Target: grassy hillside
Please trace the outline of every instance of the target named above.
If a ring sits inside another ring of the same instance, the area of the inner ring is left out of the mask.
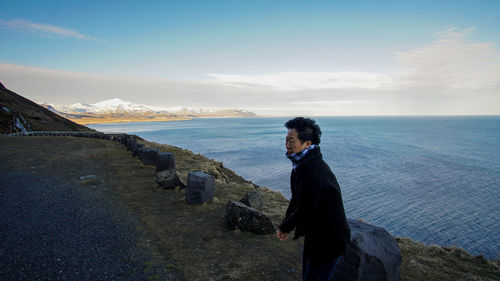
[[[4,134],[9,133],[22,132],[23,130],[32,131],[92,131],[92,130],[84,126],[75,123],[62,117],[39,105],[7,89],[0,82],[0,133]]]
[[[187,205],[184,200],[184,190],[163,190],[154,181],[155,167],[144,165],[121,145],[112,141],[66,137],[10,137],[0,136],[0,145],[3,149],[0,153],[0,168],[49,175],[74,184],[75,188],[86,188],[104,190],[128,206],[128,211],[140,217],[151,237],[142,245],[160,253],[165,258],[150,261],[150,266],[165,266],[170,270],[177,272],[187,280],[300,280],[302,240],[281,242],[273,235],[257,235],[227,229],[224,220],[225,206],[228,200],[239,200],[247,192],[254,189],[262,194],[264,201],[263,211],[278,225],[289,202],[280,194],[263,187],[257,187],[226,168],[219,162],[177,147],[153,143],[140,140],[145,145],[174,153],[179,176],[185,180],[188,172],[200,170],[216,176],[215,200],[201,205]],[[401,280],[500,280],[500,267],[497,261],[489,261],[480,256],[473,256],[460,249],[426,245],[404,238],[397,238],[403,257],[401,268]],[[80,175],[97,175],[95,179],[79,180]]]

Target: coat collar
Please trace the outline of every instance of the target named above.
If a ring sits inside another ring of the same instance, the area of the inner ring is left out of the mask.
[[[294,154],[290,155],[286,155],[292,162],[293,167],[294,171],[299,166],[309,162],[311,160],[322,156],[319,145],[314,145],[309,148],[299,153]]]

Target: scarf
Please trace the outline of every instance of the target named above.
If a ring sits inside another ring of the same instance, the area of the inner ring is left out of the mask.
[[[293,167],[294,170],[299,166],[301,161],[307,154],[310,151],[317,147],[318,146],[314,144],[299,152],[289,155],[286,152],[286,157],[291,160]]]

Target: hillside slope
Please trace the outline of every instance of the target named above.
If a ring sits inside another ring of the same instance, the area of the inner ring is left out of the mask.
[[[56,114],[45,108],[7,89],[0,82],[0,133],[4,134],[29,131],[92,131],[90,128],[77,124]]]
[[[177,173],[185,181],[189,172],[203,171],[216,176],[214,200],[201,205],[189,205],[185,203],[185,189],[165,190],[154,181],[155,166],[145,165],[122,145],[107,140],[71,137],[40,137],[0,136],[0,171],[19,172],[52,177],[73,186],[75,190],[105,194],[111,198],[109,202],[120,202],[123,211],[140,219],[141,225],[149,236],[139,240],[139,245],[157,254],[145,264],[148,270],[159,269],[177,273],[181,280],[300,280],[303,239],[281,242],[273,235],[256,235],[246,232],[228,230],[224,220],[225,208],[228,200],[238,200],[251,190],[258,190],[263,199],[263,210],[277,226],[281,220],[289,202],[279,193],[264,187],[257,187],[225,168],[219,162],[177,147],[139,140],[143,145],[175,154]],[[500,280],[500,265],[498,260],[490,261],[481,256],[473,256],[461,249],[425,245],[406,238],[397,238],[402,255],[401,281],[415,281]],[[24,242],[17,246],[21,249],[38,246]],[[80,180],[84,175],[95,175],[95,178]],[[166,280],[152,275],[150,280]],[[57,272],[48,272],[55,280]],[[92,262],[91,258],[81,263]],[[102,270],[101,266],[92,271]],[[3,258],[13,258],[4,254]]]

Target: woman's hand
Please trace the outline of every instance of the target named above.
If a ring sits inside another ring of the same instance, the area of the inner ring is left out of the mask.
[[[277,235],[277,236],[279,240],[283,241],[287,240],[288,236],[288,233],[284,233],[279,229],[278,228]]]

